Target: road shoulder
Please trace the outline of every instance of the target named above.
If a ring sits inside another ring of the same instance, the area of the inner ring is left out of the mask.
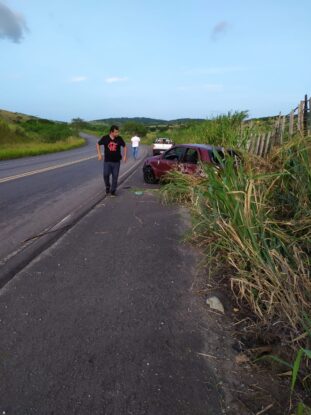
[[[0,387],[0,409],[8,414],[64,413],[87,414],[189,414],[193,415],[222,414],[221,392],[217,386],[218,381],[212,367],[201,354],[204,350],[204,337],[201,326],[202,311],[191,291],[197,257],[191,249],[181,241],[186,230],[184,218],[177,207],[162,207],[156,196],[156,187],[148,188],[142,184],[140,170],[119,191],[119,197],[105,199],[54,244],[31,263],[2,289],[0,297],[2,353],[6,358],[1,365],[1,377],[7,380]]]

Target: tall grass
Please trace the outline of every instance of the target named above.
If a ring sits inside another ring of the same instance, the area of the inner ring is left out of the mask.
[[[169,138],[173,139],[174,142],[179,143],[186,143],[193,142],[201,144],[206,144],[206,143],[215,145],[239,148],[244,148],[248,139],[248,136],[255,127],[242,123],[248,115],[246,111],[230,113],[227,115],[221,115],[211,120],[207,120],[200,123],[195,122],[191,123],[185,128],[177,128],[171,129],[168,133]]]
[[[304,139],[298,137],[274,152],[267,161],[244,154],[244,164],[237,167],[229,159],[222,171],[209,166],[202,166],[203,175],[196,177],[175,172],[168,175],[168,184],[161,190],[165,201],[176,201],[189,205],[194,217],[192,237],[205,250],[212,269],[216,269],[219,264],[225,264],[232,269],[231,287],[238,300],[245,302],[257,317],[258,325],[269,333],[289,341],[303,332],[303,313],[311,315],[310,242],[311,210],[311,187],[310,164],[311,137]],[[236,136],[231,137],[228,128],[229,146],[236,141]]]

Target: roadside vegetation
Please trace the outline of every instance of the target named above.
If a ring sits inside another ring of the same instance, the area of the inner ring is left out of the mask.
[[[24,157],[67,150],[85,145],[85,140],[79,137],[77,130],[67,123],[55,122],[28,116],[1,111],[0,114],[0,160]]]
[[[296,136],[280,147],[274,149],[266,159],[249,155],[246,146],[249,134],[256,128],[264,128],[253,123],[243,124],[246,113],[234,113],[188,127],[170,135],[177,142],[209,143],[238,149],[244,161],[237,166],[229,157],[224,169],[218,170],[209,166],[202,166],[202,174],[198,176],[185,175],[177,171],[170,173],[166,178],[167,182],[162,189],[162,196],[166,202],[176,202],[187,206],[193,215],[191,241],[203,249],[208,267],[215,274],[227,275],[235,299],[245,314],[245,336],[252,339],[253,343],[281,345],[281,355],[275,359],[291,368],[293,390],[298,381],[307,388],[311,387],[310,359],[311,321],[311,279],[310,275],[311,255],[311,173],[310,165],[311,149],[311,137]],[[308,408],[299,402],[300,414],[310,413]]]

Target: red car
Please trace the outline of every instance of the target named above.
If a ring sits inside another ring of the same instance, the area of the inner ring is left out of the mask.
[[[168,150],[164,153],[160,155],[147,158],[144,163],[143,170],[144,179],[146,183],[153,184],[160,180],[166,173],[173,169],[181,168],[184,173],[194,174],[198,171],[199,163],[207,163],[219,166],[225,157],[225,151],[222,147],[218,147],[210,145],[192,144],[186,144],[184,145],[177,145]],[[232,156],[239,156],[232,150],[226,150],[227,153]]]

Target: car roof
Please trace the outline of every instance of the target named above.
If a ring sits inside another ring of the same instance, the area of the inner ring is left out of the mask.
[[[216,146],[207,144],[195,144],[191,143],[193,144],[182,144],[178,145],[178,143],[176,146],[188,147],[197,148],[204,150],[222,150],[224,149],[220,146]]]

